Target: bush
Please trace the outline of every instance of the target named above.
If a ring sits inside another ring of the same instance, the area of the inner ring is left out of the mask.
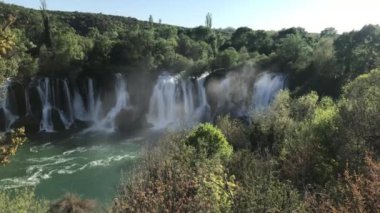
[[[229,212],[232,205],[232,200],[234,193],[235,186],[233,177],[227,175],[223,166],[218,159],[214,160],[203,161],[197,158],[196,150],[180,142],[185,139],[185,133],[178,133],[165,138],[154,150],[149,150],[141,160],[140,165],[127,179],[123,179],[111,210],[113,212],[197,212],[201,211],[208,212]]]
[[[233,119],[229,116],[228,115],[226,116],[217,118],[216,125],[221,131],[226,138],[229,143],[233,146],[234,150],[243,149],[250,149],[251,147],[250,140],[249,142],[248,132],[245,126],[239,120]]]
[[[60,200],[51,205],[49,212],[54,213],[65,213],[69,212],[80,213],[91,213],[99,211],[98,207],[96,202],[92,200],[81,199],[77,196],[73,194],[68,194]]]
[[[363,174],[353,174],[346,170],[341,178],[339,178],[338,183],[332,187],[327,193],[310,193],[305,200],[305,204],[309,211],[316,212],[377,212],[380,208],[380,199],[379,201],[380,193],[380,164],[367,155],[364,160],[366,166]]]
[[[22,189],[4,190],[0,191],[0,208],[2,213],[21,213],[25,212],[32,213],[40,213],[47,212],[49,208],[49,203],[48,201],[36,198],[33,190],[28,188]]]
[[[339,114],[341,118],[340,133],[341,148],[338,153],[342,157],[342,161],[348,160],[357,162],[350,165],[354,168],[350,169],[357,169],[362,165],[365,151],[371,151],[378,155],[380,154],[380,136],[379,132],[380,120],[380,69],[376,69],[367,74],[362,75],[346,85],[343,90],[343,94],[338,103],[339,110]]]
[[[259,157],[252,153],[246,151],[242,151],[234,154],[228,167],[230,175],[234,175],[238,184],[237,190],[235,194],[233,208],[238,212],[299,212],[303,210],[303,204],[300,196],[296,189],[295,189],[288,183],[281,182],[278,178],[276,162],[268,158]]]
[[[230,157],[232,153],[232,148],[221,131],[217,128],[210,124],[206,123],[207,124],[202,124],[195,128],[187,137],[185,143],[190,146],[194,147],[199,156],[205,156],[208,158],[219,157],[223,158],[226,157]]]
[[[0,135],[0,164],[5,164],[10,162],[9,157],[16,154],[18,147],[22,145],[27,140],[25,134],[25,129],[23,128],[19,128],[15,130],[14,130],[9,134],[7,134],[3,139]]]

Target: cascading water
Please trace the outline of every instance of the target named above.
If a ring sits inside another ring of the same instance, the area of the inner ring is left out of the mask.
[[[266,109],[275,97],[280,90],[284,88],[285,84],[285,76],[282,74],[277,74],[275,73],[263,72],[255,82],[254,85],[254,89],[252,101],[252,107],[254,111],[258,111]]]
[[[54,132],[54,128],[52,120],[52,111],[51,96],[50,79],[45,77],[46,78],[39,79],[37,87],[38,94],[39,94],[42,105],[42,118],[40,122],[40,131],[49,132]]]
[[[197,123],[211,120],[211,110],[214,115],[229,113],[235,117],[249,117],[251,113],[267,108],[276,95],[285,85],[285,76],[281,74],[266,72],[257,75],[252,72],[234,72],[219,80],[210,78],[207,87],[207,94],[205,84],[208,72],[196,79],[189,78],[185,79],[165,73],[159,76],[152,93],[149,104],[149,109],[146,115],[146,119],[155,129],[188,127]],[[100,85],[95,85],[94,79],[88,78],[84,88],[75,87],[70,89],[71,83],[66,79],[50,79],[46,77],[35,79],[25,93],[27,114],[35,118],[41,118],[39,124],[41,132],[51,132],[62,129],[68,129],[78,120],[85,122],[90,126],[85,132],[101,131],[106,132],[114,132],[117,128],[116,123],[123,125],[123,117],[131,113],[128,93],[125,80],[122,75],[115,75],[114,88],[111,93],[115,92],[115,103],[112,107],[108,103],[101,103],[107,100],[108,92]],[[14,112],[13,99],[16,94],[5,92],[5,97],[0,103],[0,116],[6,121],[0,122],[2,130],[9,130],[19,117]],[[7,90],[10,81],[2,88]],[[37,101],[33,92],[37,92]],[[207,101],[210,100],[212,109]]]
[[[59,110],[60,114],[60,116],[65,125],[65,128],[68,129],[74,122],[74,117],[73,108],[71,100],[71,94],[69,89],[67,80],[66,79],[62,81],[63,83],[63,88],[64,98],[65,108],[66,110],[63,109]]]
[[[5,122],[4,120],[4,125],[5,131],[9,131],[12,125],[19,117],[19,116],[13,114],[11,110],[10,109],[10,102],[8,94],[8,90],[10,85],[10,81],[6,81],[5,85],[1,88],[1,92],[3,96],[3,97],[0,101],[0,109],[2,109],[4,114]]]
[[[150,100],[149,112],[147,115],[147,121],[152,124],[156,128],[163,128],[167,126],[175,121],[177,112],[176,95],[176,78],[167,74],[163,75],[159,76],[158,80],[155,86],[154,85],[153,93]]]
[[[168,127],[174,128],[179,125],[191,125],[200,121],[200,119],[204,118],[209,108],[207,102],[204,84],[206,75],[201,76],[197,81],[197,93],[195,93],[194,83],[190,79],[186,80],[180,79],[180,76],[172,76],[166,73],[159,76],[158,80],[153,90],[153,93],[150,100],[149,111],[146,117],[148,122],[152,124],[154,129],[162,129]]]
[[[231,72],[221,79],[211,80],[208,85],[208,90],[213,108],[213,115],[214,117],[221,114],[229,114],[233,117],[237,117],[242,119],[248,121],[251,116],[251,114],[258,110],[262,110],[268,107],[271,102],[275,97],[279,90],[284,88],[285,77],[283,74],[264,72],[257,75],[253,70],[244,70],[240,72]]]
[[[116,103],[103,118],[98,117],[99,113],[101,104],[100,98],[96,99],[98,101],[91,100],[90,103],[93,101],[95,102],[94,117],[94,125],[84,131],[84,133],[91,132],[108,132],[108,133],[116,131],[115,120],[116,118],[121,111],[126,110],[130,108],[129,103],[129,95],[127,91],[127,88],[125,80],[121,74],[118,74],[115,76],[116,80],[115,85]]]
[[[87,108],[86,108],[83,100],[78,90],[74,90],[74,99],[73,103],[74,115],[75,119],[76,119],[87,122],[92,123],[100,119],[101,109],[101,102],[99,97],[95,95],[96,93],[94,86],[93,79],[89,78],[87,81],[86,97],[87,103]]]
[[[206,121],[210,120],[210,107],[208,103],[207,98],[205,86],[205,82],[206,78],[209,74],[210,73],[206,72],[198,78],[196,83],[197,87],[197,107],[195,110],[195,117],[197,121]]]

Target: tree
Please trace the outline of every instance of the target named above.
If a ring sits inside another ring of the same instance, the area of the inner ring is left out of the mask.
[[[197,127],[189,134],[185,140],[185,143],[190,146],[194,147],[196,151],[200,156],[204,156],[208,158],[212,158],[216,156],[219,157],[230,157],[232,153],[232,147],[227,141],[225,137],[221,131],[217,128],[210,124],[206,123],[207,124],[202,124]]]
[[[342,98],[338,101],[341,120],[341,132],[340,137],[343,142],[340,150],[339,150],[342,160],[349,160],[354,163],[352,165],[353,169],[357,169],[361,166],[365,151],[374,152],[378,155],[380,148],[380,135],[378,129],[380,122],[380,87],[379,83],[380,79],[380,69],[370,71],[370,73],[361,75],[351,82],[344,86]]]
[[[248,39],[251,34],[252,34],[253,30],[247,27],[240,27],[232,34],[231,39],[231,44],[236,50],[240,50],[243,46],[248,46]]]
[[[261,54],[265,54],[268,55],[273,51],[274,43],[272,36],[267,32],[262,30],[257,30],[247,35],[248,43],[246,44],[248,49],[250,52],[254,52],[256,51]]]
[[[279,60],[281,64],[283,69],[290,71],[294,73],[298,73],[304,71],[310,64],[313,51],[312,47],[298,34],[289,34],[284,38],[280,41],[279,46],[276,51]]]
[[[153,26],[154,20],[153,21],[153,16],[151,15],[149,15],[149,22],[150,26]]]
[[[321,31],[320,36],[321,37],[335,37],[337,34],[337,30],[335,28],[331,27],[329,28],[325,28],[325,29]]]
[[[329,37],[324,37],[320,39],[320,40],[317,44],[314,51],[313,56],[313,65],[317,75],[329,77],[330,78],[336,79],[341,76],[340,75],[337,71],[335,53],[334,45],[334,41],[333,38]]]
[[[42,17],[43,19],[44,32],[43,33],[43,42],[46,46],[48,49],[52,48],[52,39],[50,21],[49,16],[47,10],[47,5],[46,0],[40,0],[41,6],[40,8]]]
[[[4,136],[0,136],[0,164],[5,164],[10,162],[9,158],[13,155],[15,155],[19,146],[21,146],[26,140],[25,132],[24,128],[21,128],[14,130],[10,133]]]
[[[216,57],[215,58],[213,66],[214,66],[214,69],[229,69],[234,67],[238,65],[239,63],[239,54],[233,47],[229,47],[229,48],[218,53]]]
[[[15,44],[14,39],[15,41],[14,35],[9,28],[9,27],[16,19],[17,18],[11,15],[10,15],[3,25],[0,30],[0,58],[5,56],[8,52],[8,51],[12,49],[12,48]]]
[[[210,29],[212,28],[212,14],[211,13],[207,13],[206,17],[205,26]]]
[[[339,67],[342,71],[342,77],[345,80],[349,80],[353,79],[361,74],[366,73],[380,65],[380,44],[380,27],[376,25],[366,25],[359,31],[354,31],[347,33],[341,35],[335,40],[334,45],[336,53],[336,56]]]

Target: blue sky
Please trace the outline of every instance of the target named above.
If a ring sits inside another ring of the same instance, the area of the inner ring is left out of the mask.
[[[319,32],[327,27],[334,27],[340,32],[349,31],[355,29],[359,29],[366,24],[380,24],[380,14],[378,11],[380,7],[380,0],[186,0],[78,0],[47,0],[48,9],[54,10],[75,11],[91,12],[134,17],[146,21],[151,14],[156,22],[161,19],[163,23],[191,27],[199,26],[204,24],[205,16],[208,11],[213,14],[213,27],[220,28],[246,26],[255,29],[276,30],[296,26],[304,27],[308,32]],[[3,2],[21,5],[26,7],[39,8],[40,0],[3,0]]]

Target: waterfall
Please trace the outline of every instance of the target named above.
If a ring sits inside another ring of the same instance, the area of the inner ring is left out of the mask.
[[[51,96],[50,79],[45,77],[46,78],[39,79],[39,81],[37,87],[38,94],[39,94],[42,105],[42,118],[40,122],[40,131],[49,132],[54,132],[54,128],[52,120],[52,113]]]
[[[64,80],[63,81],[63,87],[64,97],[64,101],[66,104],[66,112],[62,111],[61,109],[61,112],[63,112],[61,118],[64,117],[66,121],[65,124],[66,129],[68,129],[74,122],[74,117],[72,101],[71,95],[68,84],[67,79],[66,79]]]
[[[147,121],[152,124],[156,128],[162,128],[167,126],[174,121],[177,113],[176,99],[176,81],[175,77],[165,74],[164,75],[160,75],[156,84],[154,87],[152,96],[151,97],[149,107],[149,111],[147,115]]]
[[[198,123],[212,120],[211,116],[228,113],[232,116],[244,119],[249,118],[252,112],[260,111],[267,108],[277,94],[285,85],[285,75],[276,73],[264,72],[257,75],[251,71],[229,73],[222,79],[218,78],[208,80],[207,93],[205,84],[209,73],[205,73],[198,78],[183,78],[179,75],[174,76],[167,73],[161,74],[158,78],[149,101],[149,107],[145,118],[148,123],[152,124],[153,129],[171,128],[175,129],[192,126]],[[91,78],[86,79],[83,87],[72,87],[68,79],[59,79],[43,77],[34,79],[25,92],[27,118],[30,114],[32,119],[40,117],[39,128],[41,132],[53,132],[57,130],[68,129],[77,121],[83,121],[90,127],[83,132],[114,132],[118,126],[130,122],[128,119],[132,112],[126,81],[122,75],[116,74],[113,83],[114,87],[99,85]],[[3,88],[5,96],[0,102],[0,129],[8,131],[19,118],[18,111],[21,107],[14,98],[19,97],[8,80]],[[209,99],[212,107],[209,106]],[[110,106],[111,102],[115,104]]]
[[[73,103],[74,113],[74,117],[79,120],[91,123],[93,123],[97,121],[101,115],[101,108],[102,108],[101,104],[100,97],[95,95],[96,93],[94,86],[93,79],[89,78],[87,81],[86,96],[87,104],[87,108],[78,90],[74,90],[74,99]]]
[[[195,117],[197,121],[206,121],[210,120],[211,113],[210,111],[210,107],[208,103],[207,98],[205,86],[205,82],[206,78],[209,74],[210,73],[206,72],[198,78],[196,83],[197,87],[197,107],[195,110]]]
[[[230,116],[237,117],[241,117],[249,115],[248,108],[249,102],[251,95],[250,87],[254,79],[252,77],[256,73],[252,72],[247,73],[243,72],[237,72],[235,73],[233,72],[226,75],[225,78],[218,82],[215,86],[216,93],[215,96],[217,97],[216,106],[216,114],[223,114],[228,113],[232,115]]]
[[[90,99],[89,103],[95,104],[95,108],[90,107],[90,111],[95,110],[90,114],[93,114],[94,124],[89,128],[84,131],[84,133],[91,132],[114,132],[116,129],[115,120],[119,113],[130,108],[129,103],[129,95],[127,91],[127,88],[125,80],[121,74],[118,74],[115,76],[116,80],[115,85],[116,103],[103,118],[99,117],[99,113],[101,106],[101,102],[99,98],[95,100],[96,99]],[[92,91],[89,97],[94,97]]]
[[[9,95],[8,96],[9,91],[8,90],[11,82],[7,80],[5,83],[5,84],[1,89],[1,95],[5,95],[4,96],[0,101],[0,109],[4,110],[3,111],[5,120],[4,121],[4,125],[5,131],[9,131],[12,125],[19,117],[19,116],[13,114],[10,108],[11,108],[10,104]]]
[[[284,88],[285,84],[285,76],[282,74],[277,74],[275,73],[263,72],[255,82],[254,84],[254,88],[252,100],[252,107],[254,111],[266,109],[275,97],[280,90]]]
[[[207,75],[202,76],[196,80],[197,93],[195,93],[195,85],[190,79],[184,80],[177,76],[172,76],[166,73],[160,75],[155,86],[154,87],[149,106],[149,111],[146,117],[148,122],[152,124],[154,129],[162,129],[168,127],[173,128],[179,125],[192,125],[200,121],[204,117],[209,107],[208,106],[204,84]],[[196,99],[195,101],[194,95]]]

